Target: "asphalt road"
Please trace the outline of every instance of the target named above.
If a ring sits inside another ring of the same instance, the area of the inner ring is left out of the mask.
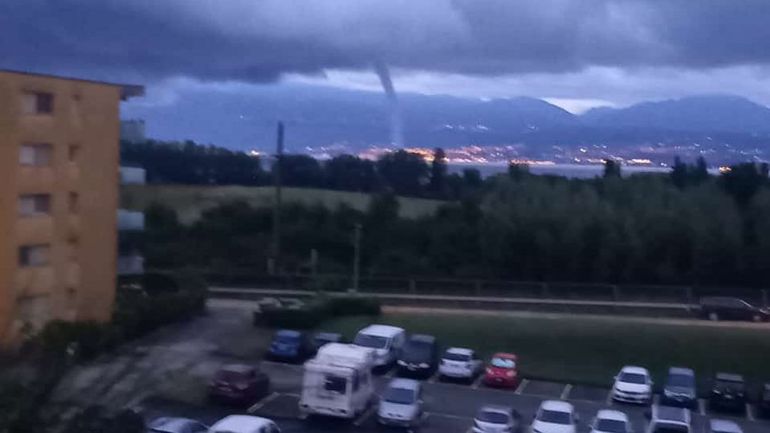
[[[643,433],[646,426],[645,412],[648,408],[639,406],[621,405],[610,401],[608,389],[530,380],[524,380],[517,390],[489,389],[476,382],[472,384],[441,383],[434,377],[424,382],[425,417],[422,433],[466,433],[471,425],[473,415],[482,404],[498,404],[511,406],[517,410],[528,424],[540,403],[546,399],[564,399],[574,404],[580,416],[579,432],[587,432],[589,423],[598,410],[609,407],[626,412],[632,421],[636,433]],[[267,362],[262,362],[261,368],[271,377],[272,387],[271,394],[246,409],[237,409],[208,404],[192,405],[151,397],[142,402],[140,406],[147,419],[159,416],[182,416],[194,418],[210,424],[226,415],[236,413],[248,413],[273,419],[277,422],[284,432],[318,433],[323,432],[370,432],[381,431],[377,424],[374,411],[369,411],[352,422],[318,418],[300,419],[297,404],[301,388],[302,366]],[[702,401],[699,409],[693,412],[693,433],[702,433],[709,418],[735,419],[743,428],[745,433],[770,433],[770,421],[756,419],[755,407],[749,407],[745,415],[739,416],[710,413]],[[381,390],[392,376],[392,372],[376,379],[377,387]]]

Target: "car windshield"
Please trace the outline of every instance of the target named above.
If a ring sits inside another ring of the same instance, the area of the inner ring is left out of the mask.
[[[233,371],[227,370],[221,370],[217,373],[216,378],[217,380],[225,382],[239,382],[244,381],[248,377],[247,373]]]
[[[444,354],[443,359],[453,361],[469,362],[471,359],[470,355],[466,354],[455,353],[451,352],[448,352]]]
[[[671,374],[668,378],[667,385],[675,387],[685,387],[689,388],[694,386],[694,377],[690,375],[680,374]]]
[[[430,359],[432,350],[432,345],[426,342],[410,341],[405,346],[403,350],[403,354],[402,359],[422,360]]]
[[[646,384],[646,376],[642,374],[636,373],[631,373],[625,372],[620,374],[619,380],[622,382],[634,384]]]
[[[354,344],[359,346],[371,348],[378,349],[386,348],[388,343],[388,339],[384,337],[371,335],[367,334],[358,334],[354,340]]]
[[[476,420],[487,423],[500,424],[506,424],[509,422],[510,418],[508,414],[499,411],[483,410],[478,413]]]
[[[384,397],[384,401],[389,403],[402,404],[413,404],[415,400],[415,394],[414,390],[402,388],[395,387],[391,387],[386,390]]]
[[[324,390],[332,392],[342,394],[346,393],[347,380],[346,378],[332,375],[326,375],[324,382]]]
[[[717,380],[715,387],[718,390],[736,391],[740,391],[744,389],[744,383],[735,381],[723,380]]]
[[[509,358],[495,357],[491,360],[491,365],[495,367],[502,368],[514,368],[516,365],[515,361]]]
[[[548,410],[541,410],[537,418],[540,421],[548,423],[569,425],[572,424],[572,419],[571,414],[567,412]]]
[[[595,430],[602,432],[615,433],[626,433],[627,431],[625,422],[620,420],[606,419],[600,419],[596,421]]]
[[[662,425],[657,425],[651,433],[689,433],[688,427],[681,425],[671,425],[666,424]]]

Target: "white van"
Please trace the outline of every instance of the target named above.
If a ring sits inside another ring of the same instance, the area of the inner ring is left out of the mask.
[[[360,330],[353,341],[354,345],[367,348],[374,349],[374,359],[375,367],[387,367],[395,363],[398,358],[405,343],[406,335],[404,329],[392,326],[375,324],[366,327]]]
[[[335,343],[328,343],[319,349],[317,356],[305,363],[302,392],[299,404],[300,412],[305,415],[314,414],[352,419],[366,410],[375,400],[374,387],[372,382],[371,371],[373,367],[373,350],[347,344]]]

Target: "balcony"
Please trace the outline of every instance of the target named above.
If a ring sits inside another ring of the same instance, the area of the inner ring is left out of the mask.
[[[145,218],[143,212],[126,210],[124,209],[118,209],[118,229],[121,231],[143,231],[145,228]]]
[[[125,276],[140,275],[144,273],[144,258],[139,255],[135,254],[133,255],[119,256],[117,260],[117,274],[120,276]]]
[[[120,183],[123,185],[135,184],[144,185],[146,182],[146,169],[137,167],[132,167],[120,166]]]

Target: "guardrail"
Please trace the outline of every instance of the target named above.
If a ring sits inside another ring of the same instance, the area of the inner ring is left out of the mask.
[[[703,296],[737,296],[758,306],[770,306],[770,294],[767,289],[691,286],[635,285],[630,284],[620,285],[593,283],[546,282],[509,281],[474,279],[379,277],[361,277],[358,292],[379,295],[410,295],[412,299],[420,299],[414,296],[439,296],[446,299],[467,297],[475,300],[501,298],[539,300],[552,300],[562,303],[570,301],[601,303],[606,302],[621,305],[628,303],[683,305],[694,305]],[[290,274],[273,276],[244,272],[204,273],[211,286],[237,288],[242,287],[278,290],[294,290],[314,292],[322,290],[328,293],[345,292],[352,286],[350,276],[337,274],[321,274],[313,276],[306,274]]]

